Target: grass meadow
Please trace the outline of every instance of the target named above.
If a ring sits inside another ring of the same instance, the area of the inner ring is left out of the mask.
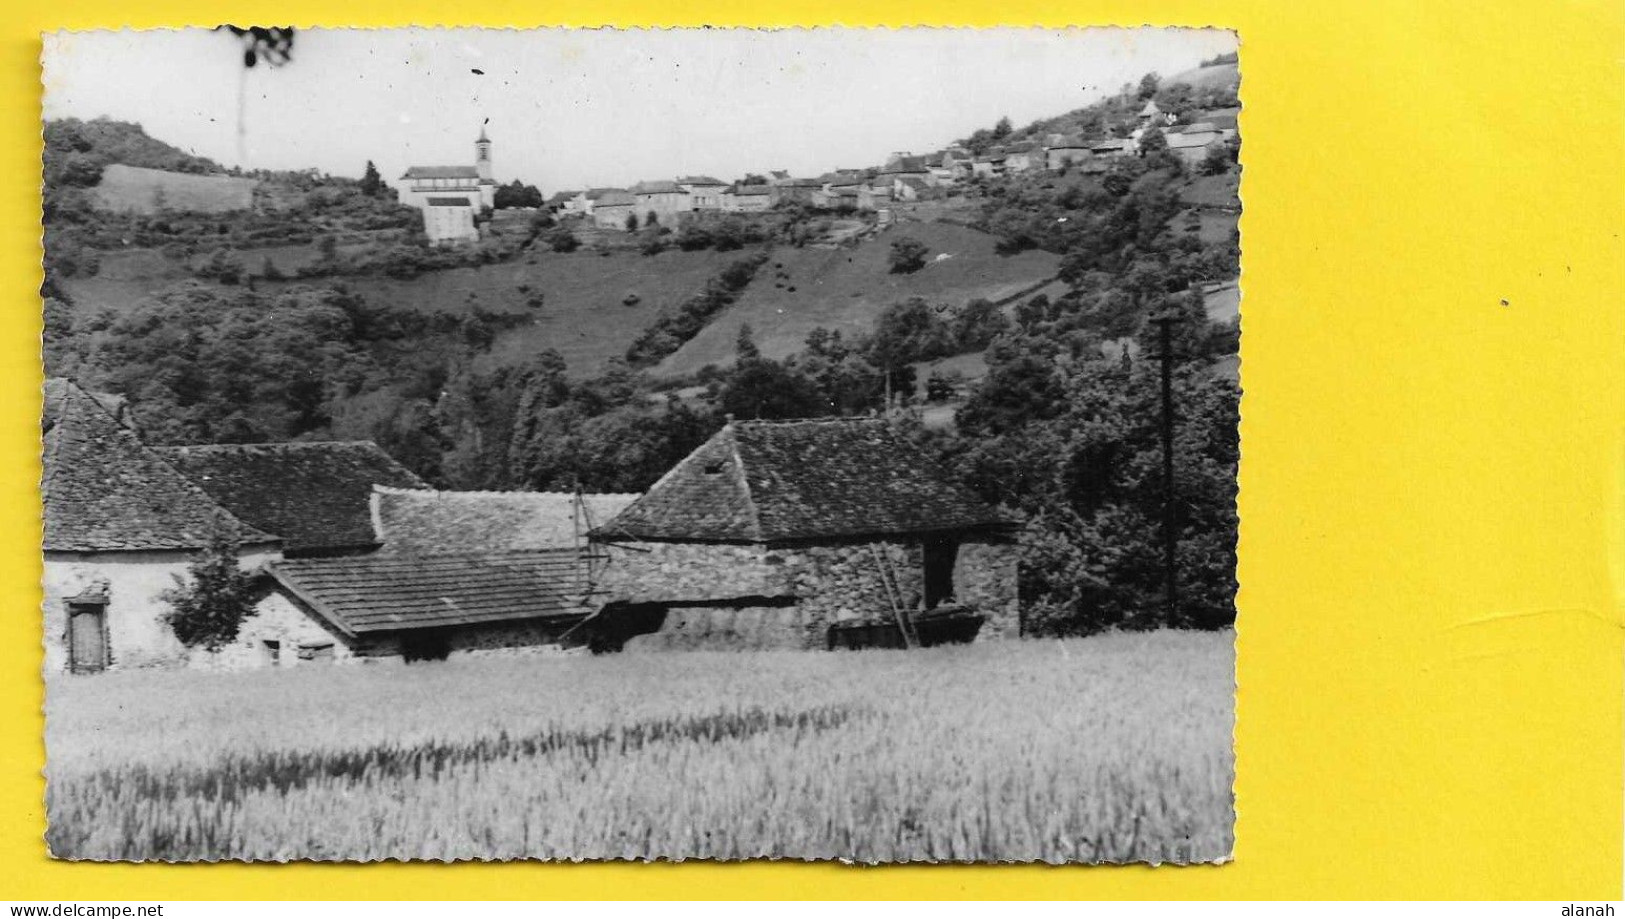
[[[329,666],[234,674],[135,672],[47,680],[47,843],[58,858],[136,860],[786,858],[868,861],[1207,861],[1228,858],[1233,841],[1233,633],[1164,632],[900,651],[628,654],[590,658],[502,658],[407,666]]]

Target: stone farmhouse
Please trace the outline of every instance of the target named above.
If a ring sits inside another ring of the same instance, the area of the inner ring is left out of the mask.
[[[45,664],[47,671],[84,673],[148,666],[233,669],[630,648],[830,648],[880,644],[903,646],[1020,635],[1014,523],[921,459],[884,419],[835,419],[795,422],[730,422],[643,495],[436,491],[367,442],[156,447],[145,444],[126,420],[122,401],[54,379],[47,384],[44,429]],[[255,604],[232,642],[215,650],[185,647],[169,627],[165,595],[217,534],[238,544],[238,566],[257,575]]]
[[[379,535],[374,488],[436,494],[371,443],[273,444],[186,447],[148,447],[125,420],[120,400],[88,393],[68,380],[50,380],[45,387],[43,455],[45,669],[49,672],[90,672],[148,666],[185,666],[229,669],[353,660],[408,660],[496,650],[535,650],[588,615],[581,551],[534,538],[514,549],[473,542],[464,530],[449,529],[431,544],[403,539],[386,554]],[[212,652],[183,646],[165,621],[165,593],[218,532],[237,542],[240,567],[260,573],[260,595],[233,643]],[[594,507],[603,519],[630,499]],[[584,538],[591,511],[578,524]]]
[[[218,530],[239,542],[243,565],[251,567],[281,556],[283,539],[247,524],[211,499],[205,491],[144,444],[124,422],[117,401],[95,397],[67,381],[50,380],[44,389],[42,464],[45,668],[49,672],[85,672],[179,661],[186,651],[160,619],[161,595]]]
[[[843,635],[879,630],[911,643],[950,637],[969,617],[971,633],[988,639],[1020,635],[1014,521],[965,491],[915,450],[882,419],[828,419],[791,422],[730,422],[615,517],[593,530],[593,586],[602,608],[596,624],[605,641],[636,647],[826,648],[843,645]]]

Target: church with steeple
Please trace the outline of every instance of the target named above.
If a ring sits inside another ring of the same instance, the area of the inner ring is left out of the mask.
[[[400,201],[423,211],[425,232],[431,243],[438,244],[477,240],[479,236],[475,219],[482,209],[493,207],[496,184],[493,175],[492,143],[483,126],[475,143],[475,163],[469,166],[412,166],[401,176]]]

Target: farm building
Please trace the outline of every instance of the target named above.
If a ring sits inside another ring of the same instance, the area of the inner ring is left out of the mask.
[[[396,554],[280,560],[265,566],[265,590],[237,643],[229,650],[234,666],[294,666],[317,663],[381,660],[405,661],[442,659],[471,653],[543,651],[562,639],[588,615],[587,586],[578,552],[568,551],[474,552],[427,555]]]
[[[45,387],[42,463],[45,669],[49,672],[86,672],[184,661],[188,653],[161,618],[168,605],[159,597],[219,529],[241,543],[241,565],[247,569],[280,556],[281,539],[243,522],[150,448],[117,416],[117,402],[96,398],[67,380],[48,380]]]
[[[608,521],[638,498],[637,494],[586,494],[535,492],[479,492],[435,491],[377,485],[371,493],[371,520],[385,552],[422,555],[465,551],[497,552],[587,548],[587,534],[598,524]]]
[[[284,556],[291,557],[364,553],[376,549],[380,543],[374,528],[371,501],[373,486],[390,486],[405,489],[426,489],[428,485],[369,441],[156,447],[152,449],[233,514],[261,531],[278,534],[284,541]]]
[[[869,629],[907,643],[928,643],[933,623],[981,622],[979,637],[1013,637],[1020,634],[1014,522],[953,482],[881,419],[833,419],[790,422],[730,422],[618,515],[592,532],[594,593],[604,605],[595,625],[602,633],[637,647],[826,648],[842,644],[842,636]]]

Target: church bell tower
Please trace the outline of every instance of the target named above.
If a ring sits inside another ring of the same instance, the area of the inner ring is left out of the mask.
[[[475,163],[479,178],[488,181],[493,179],[491,153],[492,155],[492,143],[482,125],[479,136],[475,143],[476,153]]]
[[[495,183],[493,175],[492,150],[492,142],[486,132],[484,124],[475,143],[475,163],[482,205],[488,208],[494,204]]]

